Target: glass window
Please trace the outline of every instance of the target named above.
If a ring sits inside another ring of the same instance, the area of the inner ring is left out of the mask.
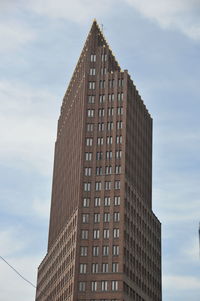
[[[85,291],[86,287],[86,282],[81,282],[83,281],[79,282],[79,291],[81,292]]]
[[[113,237],[115,238],[119,238],[119,230],[120,229],[116,228],[114,229],[113,230]]]
[[[99,256],[99,246],[93,246],[92,249],[92,254],[94,257]]]
[[[98,123],[98,131],[103,131],[104,129],[104,123]]]
[[[113,129],[113,122],[108,122],[107,125],[107,129],[108,131]]]
[[[97,140],[97,145],[103,145],[103,137],[98,137]]]
[[[105,281],[101,281],[101,290],[104,291],[108,291],[108,281],[103,280]]]
[[[113,116],[114,110],[114,108],[108,108],[108,116]]]
[[[117,245],[113,245],[113,256],[118,256],[119,254],[119,246]]]
[[[111,282],[111,287],[112,291],[117,291],[118,289],[118,281],[114,280]]]
[[[90,68],[89,73],[89,75],[93,76],[97,73],[96,72],[95,68]]]
[[[84,175],[87,176],[91,176],[91,171],[92,171],[91,167],[85,167],[84,171]]]
[[[102,272],[104,273],[108,273],[108,263],[103,263],[102,266]]]
[[[116,273],[114,272],[119,272],[119,264],[117,263],[112,263],[112,272],[113,272]]]
[[[87,123],[86,126],[86,131],[91,132],[93,131],[94,125],[95,124]]]
[[[99,117],[103,117],[104,115],[104,109],[102,108],[100,109],[98,109],[98,115]]]
[[[101,182],[95,182],[95,191],[100,191],[101,189]]]
[[[118,115],[122,115],[123,113],[123,107],[118,107],[117,109],[117,113]]]
[[[105,101],[105,95],[103,94],[99,96],[99,103],[104,103]]]
[[[120,174],[121,172],[121,166],[120,165],[116,165],[115,168],[115,172],[116,174]]]
[[[88,98],[88,103],[91,104],[95,103],[95,96],[93,95],[89,95]]]
[[[79,273],[82,274],[86,274],[87,270],[87,264],[85,264],[81,263],[79,267]]]
[[[112,166],[106,166],[105,169],[105,174],[107,174],[105,175],[112,174]]]
[[[103,238],[105,239],[109,239],[109,229],[104,229],[103,232]]]
[[[113,144],[112,143],[112,136],[107,136],[106,143],[109,145]]]
[[[94,213],[94,223],[100,223],[100,214],[98,213]]]
[[[91,291],[97,291],[97,281],[92,281],[91,284]]]
[[[86,138],[86,146],[92,146],[93,142],[93,138]]]
[[[95,197],[94,202],[94,207],[99,207],[101,202],[101,199],[99,197]]]
[[[100,230],[99,229],[95,229],[94,231],[93,229],[93,239],[99,239],[100,235]]]
[[[96,167],[96,175],[102,175],[102,167]]]
[[[84,185],[84,189],[85,193],[86,191],[90,191],[91,189],[91,183],[89,182],[85,182]]]
[[[111,190],[111,181],[105,181],[104,186],[105,190]]]
[[[96,54],[91,54],[90,59],[91,62],[96,62]]]
[[[104,200],[104,206],[110,206],[110,197],[105,197]]]
[[[92,263],[92,273],[98,273],[98,263]]]
[[[83,207],[89,207],[90,202],[90,198],[83,198]]]
[[[103,157],[103,152],[97,152],[96,155],[96,160],[101,160]]]
[[[109,256],[109,246],[103,246],[102,249],[102,255],[105,256]]]
[[[112,159],[112,151],[106,151],[106,159]]]
[[[104,222],[110,222],[110,213],[104,213]]]
[[[120,220],[120,213],[118,212],[114,212],[113,218],[114,222],[119,222]]]
[[[82,214],[82,223],[89,223],[89,214]]]
[[[117,121],[117,129],[122,129],[122,125],[123,125],[122,121]]]
[[[81,239],[88,239],[88,230],[81,230]]]
[[[89,89],[94,90],[95,89],[95,85],[96,83],[92,81],[89,81]]]
[[[88,254],[88,247],[82,246],[80,248],[80,256],[87,256]]]
[[[116,180],[115,183],[115,189],[120,189],[120,180]]]
[[[91,161],[92,159],[92,153],[90,152],[86,152],[85,155],[85,160],[87,161]]]
[[[120,204],[120,196],[115,196],[114,199],[114,204],[115,206],[119,206]]]
[[[117,150],[116,153],[116,159],[120,159],[122,156],[122,151],[121,150]]]

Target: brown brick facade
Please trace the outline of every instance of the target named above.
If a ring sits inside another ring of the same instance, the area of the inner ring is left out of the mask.
[[[153,213],[151,196],[152,184],[152,120],[127,71],[122,72],[96,22],[94,21],[63,101],[60,117],[58,123],[58,130],[55,153],[48,249],[48,253],[39,268],[36,301],[50,300],[61,301],[67,300],[80,301],[120,301],[124,300],[153,301],[161,301],[161,242],[160,223]]]

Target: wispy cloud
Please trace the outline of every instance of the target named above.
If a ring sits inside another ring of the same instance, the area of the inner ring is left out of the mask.
[[[164,288],[167,288],[173,290],[180,290],[182,291],[196,289],[200,289],[200,281],[199,279],[195,277],[174,275],[167,275],[163,277],[163,284]]]
[[[177,29],[189,37],[195,40],[200,40],[200,19],[199,21],[200,4],[198,0],[159,0],[161,1],[154,0],[150,1],[146,0],[124,0],[136,9],[143,15],[148,18],[156,22],[164,29]]]
[[[55,137],[56,119],[58,114],[56,104],[56,97],[47,91],[35,89],[17,82],[0,81],[0,94],[1,104],[0,121],[1,127],[0,132],[1,134],[0,161],[3,165],[8,164],[16,165],[26,169],[31,168],[36,170],[45,175],[49,174],[52,165],[53,153],[53,145]]]

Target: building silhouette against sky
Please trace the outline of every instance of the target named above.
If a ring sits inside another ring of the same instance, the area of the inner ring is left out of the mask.
[[[135,300],[140,301],[161,301],[161,224],[152,211],[152,119],[127,71],[122,71],[100,29],[94,20],[63,101],[58,122],[57,137],[55,145],[55,151],[50,219],[48,246],[47,254],[40,265],[38,271],[36,301],[94,301],[98,300],[109,301]]]

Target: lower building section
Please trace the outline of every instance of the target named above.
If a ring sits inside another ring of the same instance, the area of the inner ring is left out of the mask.
[[[70,301],[74,300],[73,296],[74,288],[74,282],[75,260],[77,237],[77,220],[78,210],[76,209],[75,211],[51,248],[40,265],[38,269],[37,289],[36,294],[36,301]]]

